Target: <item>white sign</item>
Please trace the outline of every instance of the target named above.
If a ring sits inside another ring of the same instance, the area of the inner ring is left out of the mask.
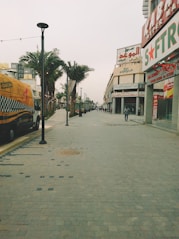
[[[132,62],[140,61],[141,59],[141,44],[136,44],[138,45],[135,45],[124,48],[117,49],[117,64],[121,64],[125,63]]]
[[[143,71],[145,71],[150,68],[155,64],[173,52],[177,49],[179,49],[179,12],[177,12],[177,13],[166,25],[150,42],[144,49],[143,52]]]

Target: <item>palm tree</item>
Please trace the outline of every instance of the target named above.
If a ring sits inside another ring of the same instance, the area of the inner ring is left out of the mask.
[[[51,96],[52,97],[54,97],[55,86],[55,82],[58,78],[62,76],[63,72],[61,68],[60,67],[64,65],[64,62],[60,59],[58,55],[59,53],[58,49],[54,49],[53,51],[47,52],[44,53],[44,67],[45,93]],[[41,79],[42,77],[42,70],[41,65],[42,67],[41,60],[41,54],[38,50],[37,52],[27,52],[26,55],[20,57],[20,62],[25,64],[25,66],[35,69],[36,75],[38,74]]]
[[[68,76],[71,80],[75,81],[75,84],[72,90],[71,95],[70,112],[70,117],[74,116],[75,115],[75,111],[76,93],[76,86],[83,80],[88,76],[88,72],[93,70],[94,69],[87,67],[89,66],[83,65],[78,65],[75,61],[73,65],[69,62],[66,64],[64,64],[64,69]]]
[[[58,105],[57,105],[59,109],[61,107],[60,103],[61,105],[61,99],[66,96],[66,92],[58,92],[56,95],[56,97],[58,101]]]

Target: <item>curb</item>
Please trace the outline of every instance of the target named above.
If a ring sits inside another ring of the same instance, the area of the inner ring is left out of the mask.
[[[37,130],[39,131],[34,131],[30,133],[25,136],[21,136],[16,139],[13,141],[5,144],[1,146],[0,147],[0,157],[3,153],[4,154],[10,150],[15,148],[22,144],[23,143],[27,142],[35,138],[40,136],[41,134],[41,129]],[[47,126],[48,127],[44,129],[47,131],[48,131],[54,126]]]

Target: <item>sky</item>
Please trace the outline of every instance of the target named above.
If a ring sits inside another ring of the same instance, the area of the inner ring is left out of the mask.
[[[90,72],[85,80],[78,85],[77,92],[84,97],[88,97],[95,102],[103,103],[103,98],[106,87],[115,66],[116,62],[117,49],[140,43],[141,41],[141,33],[145,20],[142,14],[142,6],[143,0],[50,0],[33,0],[29,1],[19,0],[7,0],[1,1],[0,28],[0,63],[9,63],[18,62],[20,57],[28,52],[35,52],[41,49],[41,30],[37,27],[37,23],[42,22],[46,23],[50,26],[45,30],[44,39],[45,51],[50,51],[56,48],[59,50],[59,57],[66,62],[75,62],[80,65],[86,65],[95,70]],[[65,75],[57,81],[56,86],[61,92],[61,86],[67,80]]]

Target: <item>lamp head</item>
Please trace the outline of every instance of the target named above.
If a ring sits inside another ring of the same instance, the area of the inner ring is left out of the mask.
[[[48,28],[48,24],[44,23],[38,23],[37,26],[38,27],[42,29],[44,29]]]

